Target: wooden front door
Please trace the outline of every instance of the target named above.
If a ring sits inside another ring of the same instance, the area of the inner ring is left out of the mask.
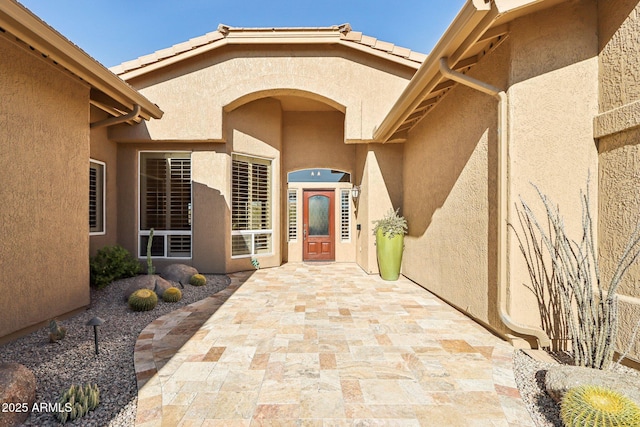
[[[333,261],[335,257],[334,206],[334,191],[330,190],[304,190],[303,221],[303,260],[308,261]]]

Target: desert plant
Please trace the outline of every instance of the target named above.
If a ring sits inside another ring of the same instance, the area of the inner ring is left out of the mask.
[[[147,274],[152,276],[155,272],[155,267],[153,266],[151,254],[153,237],[154,233],[154,229],[152,227],[150,230],[149,238],[147,244],[146,256],[147,260]]]
[[[118,245],[113,246],[107,246],[99,250],[95,257],[90,257],[90,276],[91,284],[100,289],[105,287],[115,280],[123,278],[135,276],[140,270],[140,264],[126,249]]]
[[[403,236],[407,231],[407,223],[405,218],[398,215],[399,210],[390,209],[385,216],[381,219],[373,221],[373,234],[376,235],[378,230],[382,230],[382,232],[385,237],[392,238],[396,235],[402,234]]]
[[[130,308],[134,311],[147,311],[151,310],[156,307],[158,300],[157,294],[153,291],[148,289],[139,289],[132,293],[128,300],[128,304]]]
[[[58,412],[55,413],[56,418],[63,424],[68,421],[72,421],[85,415],[90,411],[96,408],[100,400],[100,392],[98,386],[95,384],[76,385],[74,384],[63,394],[57,402]]]
[[[206,277],[200,274],[194,274],[190,279],[189,283],[194,286],[202,286],[206,284]]]
[[[615,426],[640,426],[640,408],[632,401],[623,395],[611,389],[592,385],[583,385],[571,389],[566,393],[561,402],[561,419],[567,427],[590,426],[602,427]]]
[[[181,300],[182,296],[181,290],[175,287],[170,287],[163,293],[162,298],[165,302],[176,302]]]
[[[59,326],[56,320],[52,319],[49,324],[49,339],[51,343],[53,343],[63,339],[66,335],[66,329],[63,327]]]
[[[636,227],[619,261],[606,291],[601,281],[597,250],[594,241],[593,223],[590,211],[589,187],[587,182],[587,191],[581,193],[582,215],[582,237],[580,241],[570,240],[566,233],[558,207],[554,207],[547,197],[534,185],[545,208],[547,220],[546,226],[539,223],[529,206],[521,199],[518,213],[523,232],[521,236],[512,226],[527,264],[532,284],[529,288],[533,290],[541,306],[551,301],[552,311],[542,311],[543,323],[548,327],[554,316],[560,318],[560,328],[568,331],[571,341],[571,347],[576,365],[600,369],[606,369],[612,362],[617,333],[617,288],[623,276],[640,254],[640,228]]]

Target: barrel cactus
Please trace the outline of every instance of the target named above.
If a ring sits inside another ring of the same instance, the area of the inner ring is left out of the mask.
[[[128,304],[130,308],[134,311],[147,311],[151,310],[156,307],[158,300],[157,294],[153,291],[148,289],[140,289],[131,294],[128,300]]]
[[[583,385],[569,390],[561,401],[561,417],[566,427],[589,426],[607,427],[612,426],[640,426],[640,408],[632,401],[620,393],[607,388],[591,385]]]
[[[60,398],[57,402],[58,412],[55,413],[56,418],[63,424],[68,421],[72,421],[85,415],[90,411],[96,408],[100,400],[100,392],[97,384],[87,384],[83,385],[72,385]]]
[[[194,286],[202,286],[206,284],[206,277],[201,274],[194,274],[190,279],[189,283]]]
[[[162,296],[162,299],[166,302],[176,302],[181,300],[182,296],[181,290],[175,287],[171,287],[166,290]]]

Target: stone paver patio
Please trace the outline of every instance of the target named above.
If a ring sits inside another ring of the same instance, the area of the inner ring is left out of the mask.
[[[212,297],[166,315],[149,324],[139,337],[135,352],[135,364],[139,390],[136,426],[520,426],[534,426],[519,396],[512,374],[512,347],[414,283],[402,277],[397,282],[385,282],[377,276],[369,276],[354,264],[287,264],[281,267],[233,274],[230,287]]]

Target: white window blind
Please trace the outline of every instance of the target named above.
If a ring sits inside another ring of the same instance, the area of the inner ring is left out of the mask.
[[[143,152],[140,156],[140,241],[139,256],[146,256],[149,230],[154,228],[154,236],[152,244],[151,255],[159,257],[176,257],[187,258],[191,257],[191,161],[189,153],[167,153]]]
[[[346,189],[342,189],[340,195],[341,193],[341,240],[350,240],[350,199],[349,201],[350,194],[350,190]]]
[[[89,222],[90,234],[100,234],[105,232],[104,222],[105,212],[104,206],[105,194],[105,167],[104,163],[94,161],[90,161],[89,174]]]
[[[297,239],[297,190],[288,190],[288,235],[289,241],[296,241]]]
[[[248,256],[272,253],[272,229],[271,164],[270,160],[234,154],[232,158],[232,256]]]

